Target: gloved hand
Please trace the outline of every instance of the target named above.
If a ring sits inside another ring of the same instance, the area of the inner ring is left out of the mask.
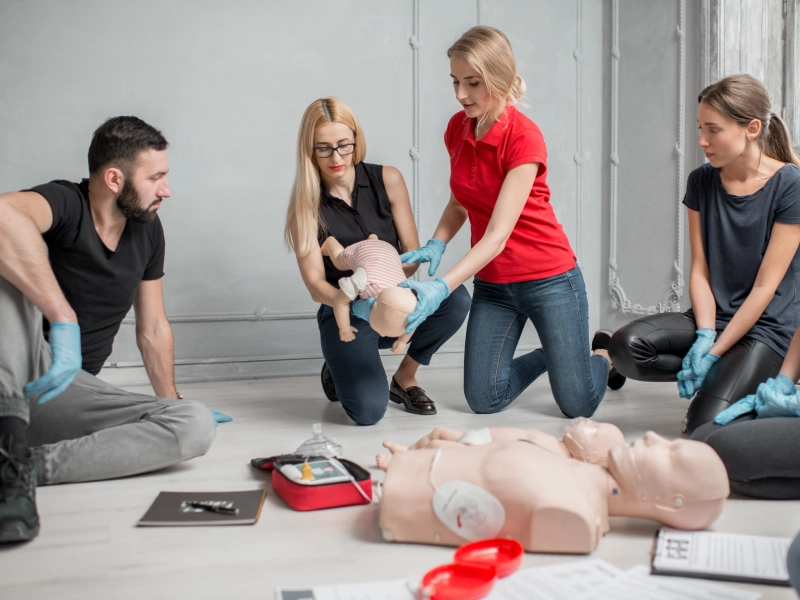
[[[358,298],[351,303],[351,310],[355,316],[368,322],[369,322],[371,312],[376,298],[372,298],[366,299]]]
[[[428,262],[429,266],[428,272],[429,276],[433,276],[438,268],[443,254],[446,248],[446,244],[441,240],[434,238],[427,242],[425,246],[415,250],[410,251],[400,255],[401,262],[405,264],[418,264]]]
[[[691,362],[690,368],[683,370],[678,373],[678,386],[681,397],[691,399],[700,388],[711,367],[720,359],[717,355],[707,354],[706,355]]]
[[[212,409],[211,412],[215,422],[215,427],[218,427],[219,423],[231,422],[233,419],[229,416],[216,409]]]
[[[755,411],[759,418],[765,418],[786,416],[793,417],[800,416],[800,394],[791,380],[785,375],[780,374],[774,379],[770,378],[764,383],[760,384],[755,394],[748,395],[717,415],[715,422],[721,425],[727,424],[738,417],[749,412]]]
[[[678,374],[678,385],[680,397],[688,399],[692,398],[697,391],[711,366],[720,357],[709,354],[716,337],[716,330],[708,328],[697,329],[697,338],[682,362],[682,369]]]
[[[37,380],[28,383],[24,388],[24,393],[28,396],[40,395],[37,400],[38,404],[42,404],[54,398],[66,390],[81,369],[82,359],[80,329],[77,324],[65,322],[50,322],[49,341],[52,352],[52,363],[49,370]]]
[[[406,329],[406,333],[412,333],[424,320],[438,309],[440,305],[450,294],[449,286],[443,278],[439,278],[431,281],[422,281],[406,280],[397,285],[403,287],[411,289],[415,291],[417,296],[417,304],[415,310],[408,316],[408,325]]]

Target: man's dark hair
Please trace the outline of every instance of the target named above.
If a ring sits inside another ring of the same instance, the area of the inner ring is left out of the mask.
[[[162,151],[168,147],[168,143],[161,132],[137,117],[131,116],[121,116],[108,119],[94,132],[88,153],[89,174],[96,174],[104,167],[112,164],[122,170],[125,175],[129,177],[140,152],[150,149]]]

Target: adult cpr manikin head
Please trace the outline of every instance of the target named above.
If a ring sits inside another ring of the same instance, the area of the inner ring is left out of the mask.
[[[410,289],[393,286],[384,289],[377,296],[370,315],[370,326],[383,337],[397,337],[405,333],[408,322],[408,316],[415,309],[417,302],[416,296]]]
[[[705,527],[718,516],[729,493],[729,484],[726,470],[716,452],[708,445],[683,439],[669,441],[650,430],[640,439],[628,445],[616,446],[610,449],[608,460],[608,470],[626,494],[626,502],[629,506],[622,510],[655,519],[681,528],[692,529]]]

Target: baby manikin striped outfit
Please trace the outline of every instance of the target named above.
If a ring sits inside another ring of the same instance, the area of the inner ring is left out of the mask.
[[[406,279],[397,250],[389,243],[379,240],[365,240],[351,245],[344,249],[340,257],[343,263],[350,269],[354,271],[353,275],[339,280],[340,289],[353,301],[358,296],[364,299],[374,298],[387,287],[395,286]]]

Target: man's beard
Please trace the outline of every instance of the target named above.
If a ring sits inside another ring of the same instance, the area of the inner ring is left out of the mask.
[[[141,197],[131,182],[130,178],[126,177],[121,191],[116,201],[117,207],[126,219],[138,223],[146,224],[154,220],[156,216],[156,211],[149,211],[149,207],[145,209],[141,208]]]

